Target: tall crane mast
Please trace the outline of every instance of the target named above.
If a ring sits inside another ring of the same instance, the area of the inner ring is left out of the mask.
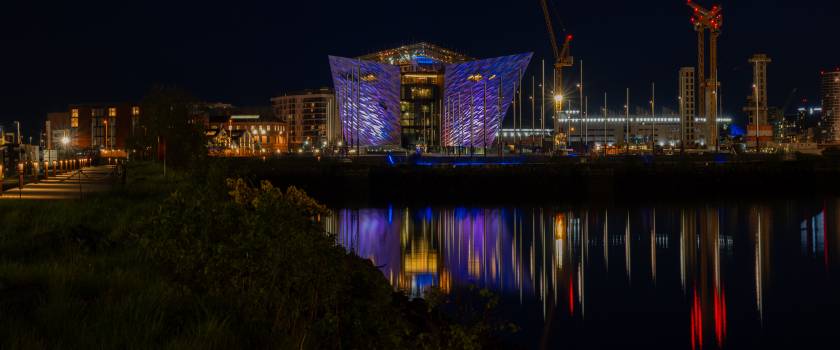
[[[705,116],[707,125],[707,144],[710,149],[716,149],[718,145],[718,130],[717,126],[718,106],[717,102],[720,98],[717,95],[719,88],[717,59],[718,55],[717,42],[721,32],[723,21],[722,8],[717,5],[707,9],[690,0],[686,3],[693,11],[691,22],[698,36],[698,65],[696,74],[698,87],[697,92],[697,98],[698,116]],[[709,34],[709,77],[706,76],[706,55],[705,51],[706,45],[705,35],[707,30]]]
[[[564,40],[562,46],[560,46],[556,32],[553,23],[547,0],[539,0],[541,5],[555,60],[554,68],[555,72],[553,84],[555,105],[555,110],[559,110],[562,105],[562,101],[564,97],[563,78],[563,69],[574,66],[574,59],[570,54],[570,43],[573,38],[573,35],[567,35]],[[554,129],[556,134],[559,134],[560,125],[557,121],[557,116],[555,116]]]

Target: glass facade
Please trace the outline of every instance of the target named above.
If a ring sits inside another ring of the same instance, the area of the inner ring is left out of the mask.
[[[348,58],[334,57],[330,56],[330,61],[338,107],[344,139],[348,146],[373,147],[400,145],[400,72],[399,67],[387,64]]]
[[[493,145],[505,114],[513,100],[515,91],[519,85],[521,78],[531,59],[532,53],[523,54],[452,64],[446,66],[445,103],[442,132],[444,145],[448,147],[489,147]]]
[[[340,119],[344,128],[344,139],[353,146],[359,139],[362,146],[399,146],[406,149],[422,149],[428,151],[438,151],[445,147],[491,144],[499,124],[513,97],[513,87],[518,81],[520,71],[526,68],[531,58],[531,53],[484,60],[477,60],[428,43],[420,43],[379,52],[354,59],[348,58],[330,57]],[[477,74],[498,80],[466,84],[468,78]],[[478,132],[479,125],[485,134],[481,141],[475,136],[466,136],[472,132]],[[462,93],[462,105],[455,104],[455,97]],[[474,104],[480,100],[482,108],[478,111]],[[491,92],[484,94],[485,83]],[[485,113],[483,108],[485,102],[489,103]],[[450,109],[457,105],[461,108],[456,111]]]

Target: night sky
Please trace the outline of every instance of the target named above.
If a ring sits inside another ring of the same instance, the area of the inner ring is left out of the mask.
[[[475,0],[374,1],[291,1],[255,2],[110,1],[106,3],[79,1],[56,3],[14,1],[0,10],[0,35],[3,47],[0,81],[0,122],[9,126],[14,119],[23,121],[26,134],[36,134],[48,111],[65,111],[69,103],[138,101],[153,83],[176,84],[202,99],[244,105],[267,105],[271,96],[284,92],[331,85],[327,55],[354,56],[417,41],[429,41],[479,58],[534,51],[533,69],[542,58],[552,59],[538,0],[479,1]],[[682,0],[621,1],[553,1],[564,27],[576,37],[571,51],[577,60],[585,59],[587,87],[591,105],[603,104],[603,92],[610,94],[611,108],[618,110],[623,104],[625,87],[632,88],[633,105],[645,105],[650,97],[650,82],[657,82],[657,105],[676,108],[677,70],[682,66],[695,66],[696,35],[689,22],[690,11]],[[770,105],[782,106],[793,88],[799,88],[795,104],[804,97],[818,104],[819,71],[840,66],[840,2],[820,0],[723,0],[725,23],[720,42],[720,76],[724,98],[724,112],[738,114],[751,90],[752,70],[747,60],[754,52],[768,53],[774,61],[770,67]],[[577,65],[569,82],[577,82]]]

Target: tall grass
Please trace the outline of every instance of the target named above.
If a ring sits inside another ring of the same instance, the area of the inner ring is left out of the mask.
[[[476,312],[461,312],[460,319],[444,313],[443,298],[428,304],[394,293],[381,273],[368,261],[349,255],[311,221],[324,209],[305,194],[292,188],[284,192],[265,183],[256,188],[245,181],[221,181],[228,173],[223,166],[189,173],[169,172],[165,178],[161,167],[150,162],[129,165],[127,182],[106,193],[86,196],[81,200],[45,202],[0,201],[0,349],[214,349],[263,348],[476,348],[493,342],[492,333],[502,328],[485,317],[462,317],[466,315],[488,315],[484,294]],[[470,303],[459,302],[459,310]]]
[[[160,201],[174,188],[186,180],[185,176],[171,173],[164,179],[161,167],[151,163],[130,165],[126,186],[119,185],[111,192],[69,201],[0,201],[0,349],[38,349],[225,348],[235,348],[239,343],[226,316],[207,311],[209,300],[186,293],[161,275],[160,271],[150,264],[131,238],[142,219],[152,214]]]

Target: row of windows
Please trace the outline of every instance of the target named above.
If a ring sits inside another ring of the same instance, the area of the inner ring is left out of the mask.
[[[245,130],[247,129],[265,131],[273,131],[278,132],[283,131],[283,130],[282,126],[278,125],[250,125],[250,129],[247,125],[234,125],[232,126],[234,130]]]
[[[75,108],[71,110],[71,128],[79,128],[79,121],[80,113],[79,109]],[[103,117],[104,110],[99,108],[91,109],[91,117]],[[117,108],[113,107],[107,108],[107,113],[108,117],[117,117]],[[140,106],[132,106],[131,109],[131,115],[135,117],[140,115]]]

